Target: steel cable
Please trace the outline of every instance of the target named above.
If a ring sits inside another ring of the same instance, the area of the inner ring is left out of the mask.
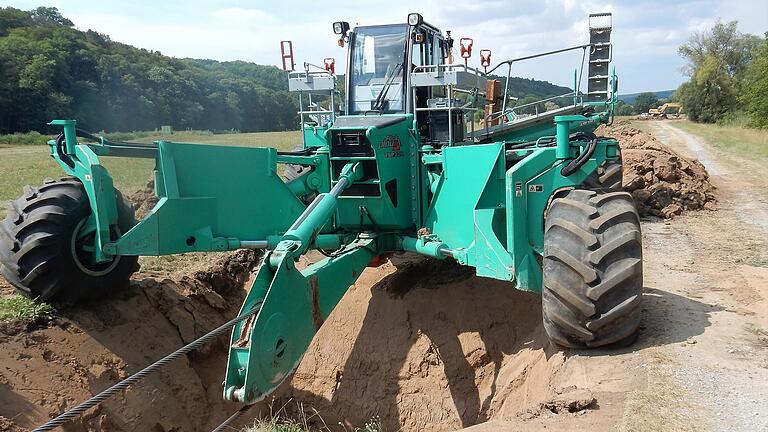
[[[231,423],[252,407],[254,405],[245,405],[234,413],[223,422],[211,431],[214,432],[220,432],[225,431],[229,424]]]
[[[231,320],[183,347],[155,362],[129,377],[117,383],[87,400],[43,424],[32,431],[39,432],[49,431],[66,423],[74,419],[89,409],[110,397],[134,384],[164,366],[186,354],[200,347],[207,342],[223,334],[233,326],[239,322],[258,312],[260,308],[255,306],[255,308]]]

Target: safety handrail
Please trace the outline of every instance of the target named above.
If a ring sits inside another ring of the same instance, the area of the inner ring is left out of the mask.
[[[584,44],[542,53],[535,54],[522,57],[515,58],[503,61],[498,64],[486,73],[490,74],[489,75],[497,69],[502,66],[506,64],[510,64],[526,60],[547,56],[561,53],[578,49],[585,49],[588,47],[594,47],[596,44],[590,43],[588,44]]]
[[[454,64],[445,64],[427,65],[415,66],[410,73],[429,72],[429,69],[436,69],[437,73],[441,68],[449,71],[453,71],[454,69],[458,69],[463,70],[467,72],[473,72],[479,76],[485,77],[487,75],[483,72],[476,68],[468,66],[464,64],[452,63]]]
[[[488,132],[490,123],[498,119],[503,118],[511,114],[512,116],[511,122],[517,121],[518,117],[515,111],[526,107],[534,106],[554,100],[564,98],[571,98],[575,96],[579,101],[573,105],[578,105],[578,103],[583,103],[584,94],[580,92],[577,94],[574,92],[570,92],[564,94],[550,97],[524,104],[515,106],[504,110],[490,113],[484,117],[484,124],[487,134]],[[537,112],[533,115],[536,116],[546,113],[547,111],[540,113],[539,114],[537,106]],[[558,107],[559,109],[563,107]]]

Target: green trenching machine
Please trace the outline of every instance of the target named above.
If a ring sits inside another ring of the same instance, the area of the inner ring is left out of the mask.
[[[542,293],[543,324],[551,340],[562,347],[585,348],[631,342],[639,326],[642,259],[639,219],[630,195],[621,191],[621,159],[616,140],[594,135],[597,126],[611,122],[618,81],[611,67],[611,14],[590,15],[590,43],[505,61],[490,69],[490,51],[481,51],[482,70],[468,66],[473,41],[463,38],[457,51],[450,36],[411,13],[404,24],[351,27],[344,21],[333,26],[347,52],[344,92],[337,91],[332,63],[288,73],[289,89],[298,93],[303,144],[294,151],[159,141],[149,144],[112,142],[77,129],[74,120],[54,120],[64,133],[49,143],[52,155],[69,177],[25,189],[0,226],[0,260],[3,274],[19,291],[38,299],[76,300],[126,283],[137,267],[137,256],[259,248],[267,251],[241,311],[260,311],[233,327],[223,397],[249,404],[264,398],[293,372],[317,330],[361,273],[393,252],[406,251],[474,267],[478,276],[512,282],[509,288]],[[514,64],[567,52],[581,54],[582,68],[575,68],[573,91],[531,104],[520,104],[510,95],[508,83]],[[157,205],[138,223],[99,160],[101,156],[153,158]],[[298,259],[314,249],[325,256],[307,267],[297,266]],[[456,50],[465,61],[452,62]]]

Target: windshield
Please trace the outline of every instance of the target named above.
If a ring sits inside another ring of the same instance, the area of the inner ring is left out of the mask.
[[[391,81],[391,85],[385,95],[384,102],[379,104],[382,112],[388,113],[401,112],[403,108],[403,68],[397,65],[403,66],[407,26],[403,24],[371,27],[358,27],[355,32],[351,58],[350,105],[350,113],[359,114],[371,110],[387,81]]]

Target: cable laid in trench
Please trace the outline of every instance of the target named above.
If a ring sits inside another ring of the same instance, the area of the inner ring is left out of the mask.
[[[254,308],[220,326],[190,343],[157,361],[149,365],[140,371],[106,389],[89,399],[70,409],[33,430],[33,432],[42,432],[49,431],[66,423],[74,419],[92,407],[102,402],[108,398],[138,382],[152,373],[173,361],[200,347],[207,342],[218,337],[227,331],[236,324],[259,311],[260,307],[254,307]]]
[[[212,432],[221,432],[227,430],[229,425],[252,407],[254,405],[244,405],[214,429],[213,428]]]

